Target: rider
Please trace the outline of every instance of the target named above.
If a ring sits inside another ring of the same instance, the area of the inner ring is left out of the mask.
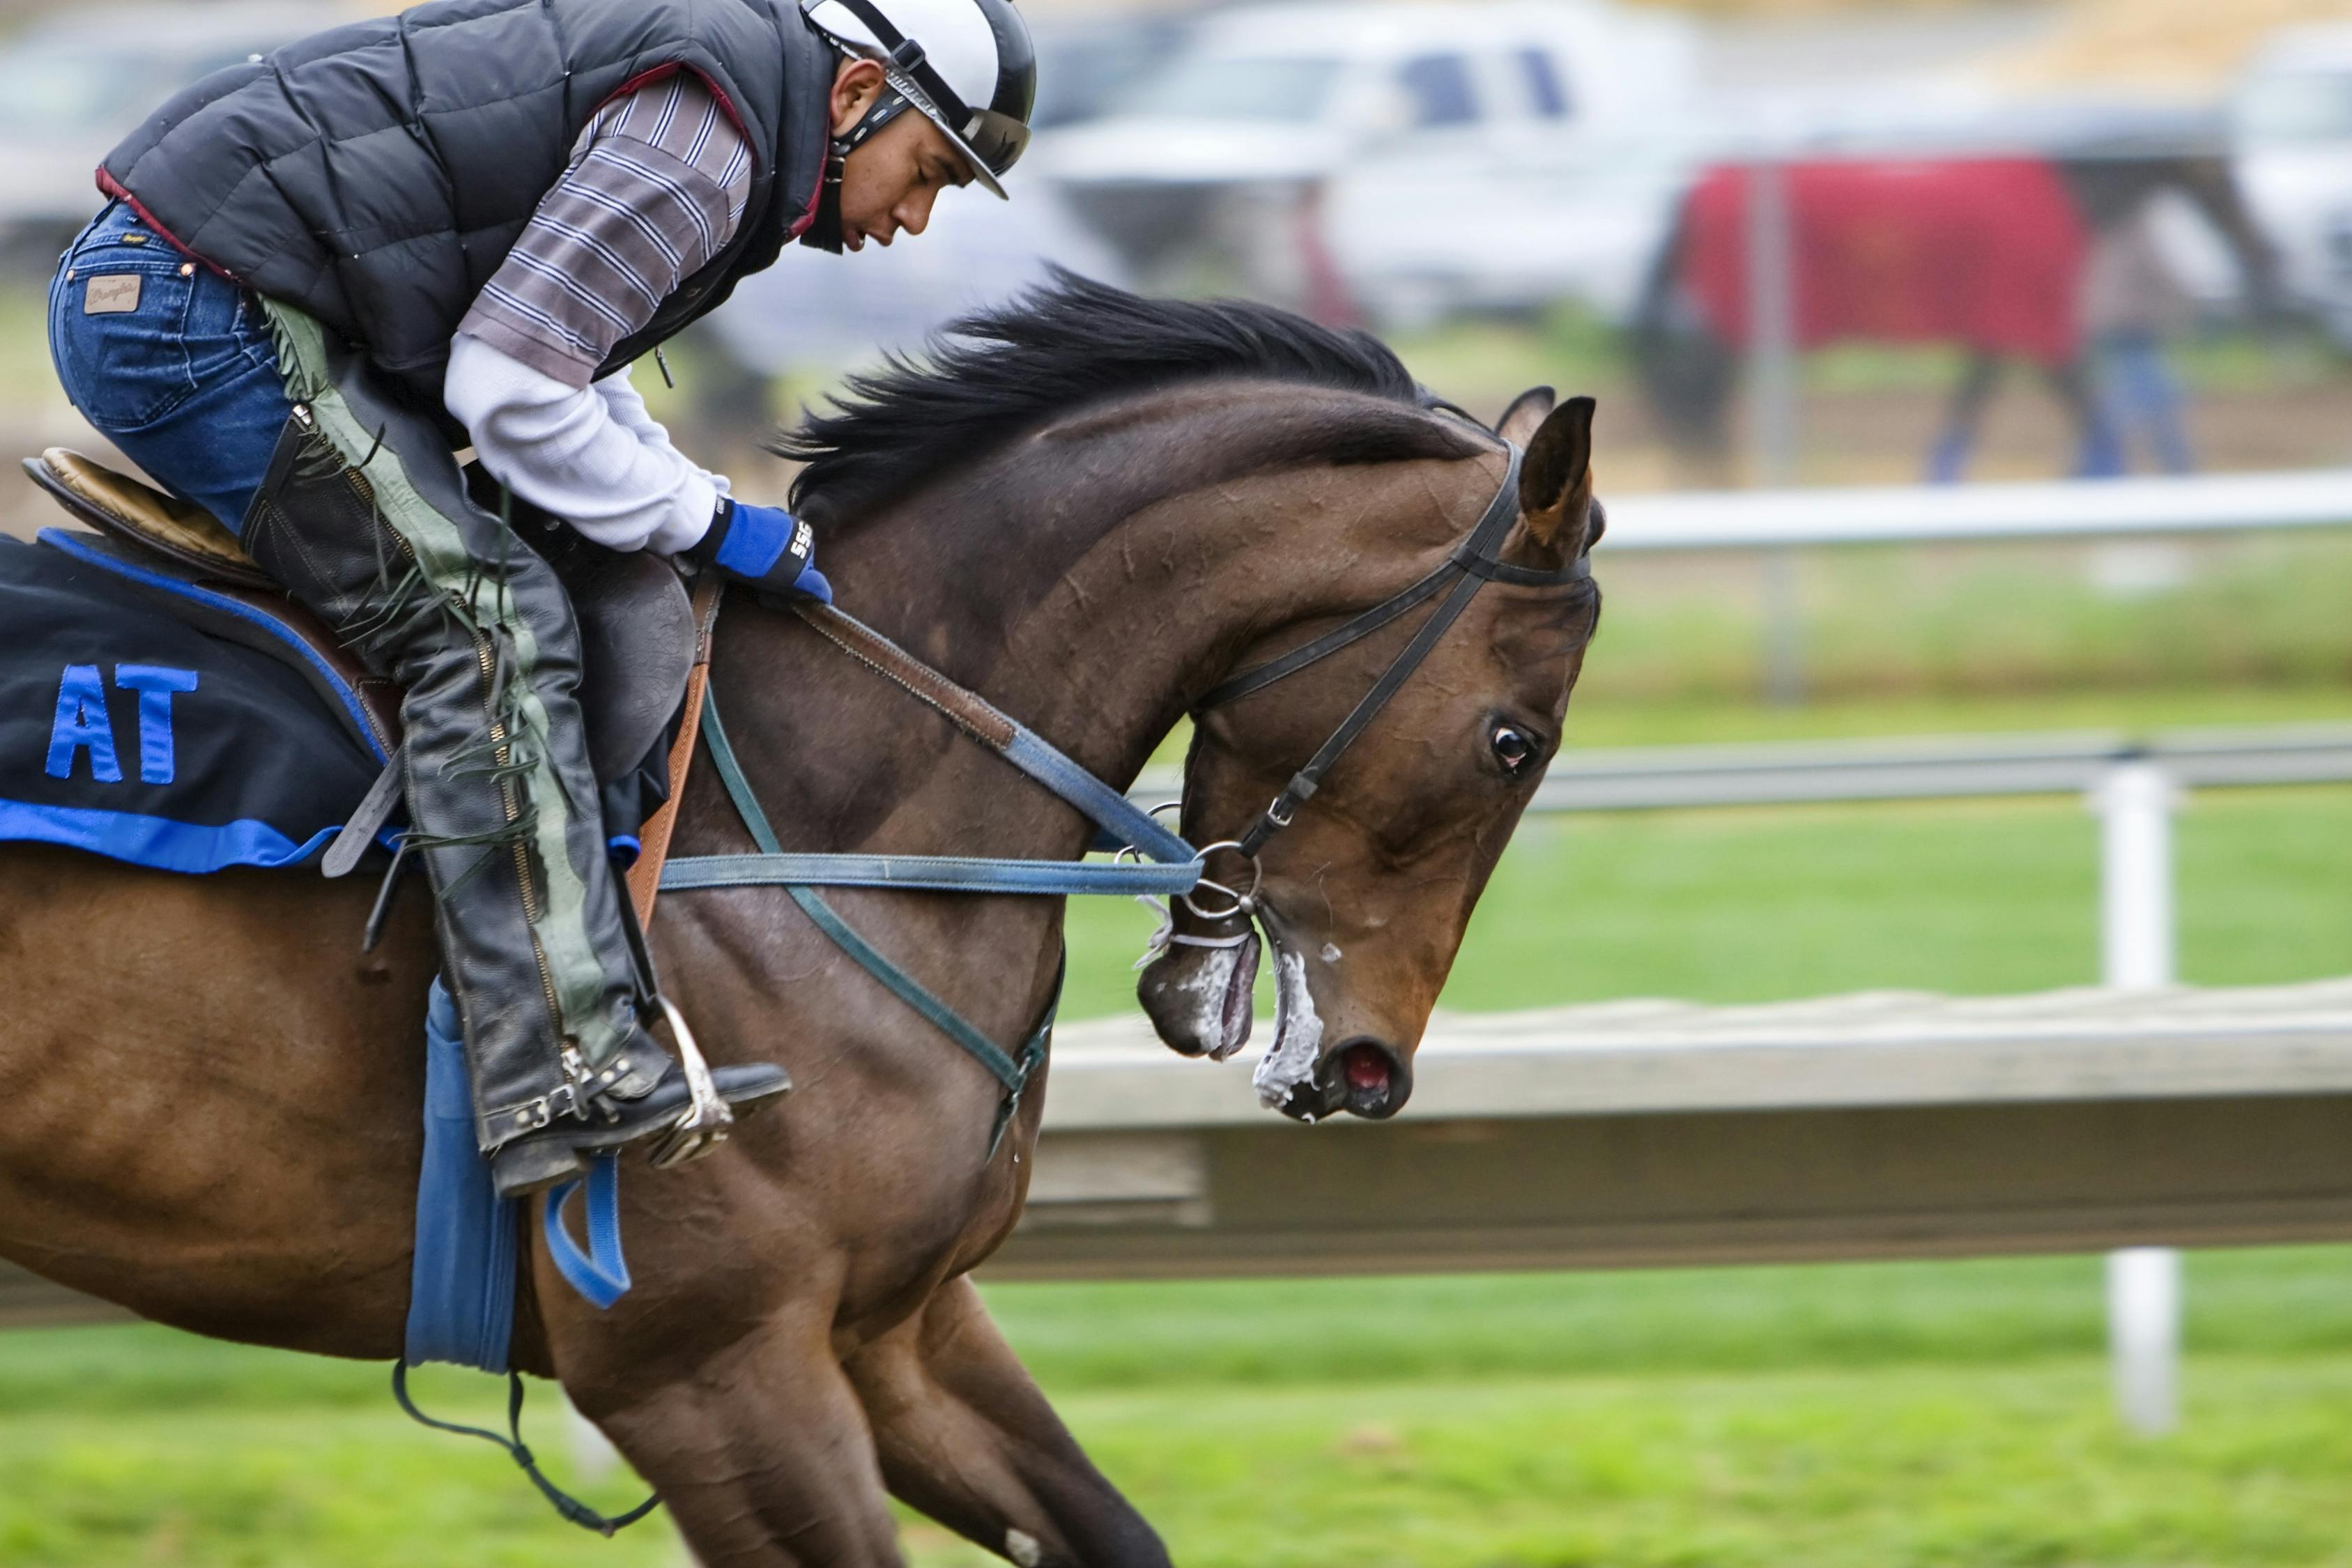
[[[247,552],[381,672],[402,682],[409,841],[429,868],[446,971],[464,1024],[478,1137],[502,1194],[531,1193],[576,1174],[584,1158],[668,1131],[688,1110],[684,1072],[650,1037],[575,699],[579,653],[570,606],[551,569],[469,494],[454,449],[468,444],[493,479],[605,547],[683,558],[766,591],[830,598],[806,528],[681,457],[629,384],[630,363],[724,300],[739,279],[775,262],[788,239],[836,252],[923,232],[940,188],[975,182],[992,192],[1024,147],[1035,76],[1029,36],[1008,0],[435,0],[394,17],[334,29],[208,78],[155,111],[98,173],[109,204],[63,258],[50,298],[53,358],[74,405],[151,475],[236,530]],[[742,1107],[782,1092],[782,1072],[759,1064],[719,1072],[719,1097]]]

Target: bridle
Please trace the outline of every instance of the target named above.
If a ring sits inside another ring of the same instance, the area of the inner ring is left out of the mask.
[[[761,887],[783,887],[819,929],[871,976],[980,1062],[1004,1089],[990,1145],[992,1152],[1045,1050],[1055,1005],[1018,1047],[1000,1047],[851,928],[815,890],[827,886],[1027,895],[1115,894],[1183,898],[1193,913],[1209,921],[1263,920],[1261,850],[1318,792],[1330,769],[1379,716],[1487,583],[1558,587],[1590,578],[1587,554],[1555,571],[1512,565],[1496,555],[1517,517],[1524,452],[1507,440],[1508,463],[1501,483],[1470,535],[1425,577],[1328,634],[1215,687],[1192,705],[1195,715],[1253,695],[1367,637],[1442,594],[1438,605],[1358,703],[1242,837],[1197,848],[1025,726],[835,606],[793,599],[786,605],[825,640],[950,720],[957,728],[1081,812],[1101,830],[1093,848],[1117,856],[1113,863],[957,857],[786,853],[729,743],[714,696],[705,685],[696,721],[721,784],[760,853],[671,858],[658,878],[664,891]],[[1240,890],[1207,879],[1207,857],[1229,849],[1244,856],[1253,870],[1249,888]],[[1155,952],[1171,940],[1205,946],[1235,946],[1248,935],[1220,939],[1173,937],[1171,918],[1154,940]],[[1192,897],[1201,889],[1229,897],[1231,909],[1202,909]]]
[[[1203,880],[1203,885],[1232,899],[1234,907],[1221,911],[1202,909],[1190,892],[1181,896],[1194,914],[1213,922],[1254,914],[1264,872],[1258,858],[1267,843],[1294,822],[1298,808],[1315,795],[1330,770],[1412,676],[1486,584],[1496,582],[1526,586],[1562,586],[1591,578],[1590,554],[1581,552],[1567,567],[1545,571],[1505,563],[1495,554],[1517,518],[1524,451],[1507,441],[1508,462],[1502,482],[1473,531],[1438,567],[1407,588],[1316,640],[1217,685],[1192,706],[1193,717],[1263,690],[1377,632],[1444,591],[1451,590],[1354,708],[1241,837],[1206,846],[1202,856],[1230,849],[1250,862],[1254,878],[1247,892]]]

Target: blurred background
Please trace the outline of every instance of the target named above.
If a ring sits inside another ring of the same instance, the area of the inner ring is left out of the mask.
[[[1004,1325],[1079,1435],[1190,1564],[1559,1568],[1570,1564],[2315,1564],[2352,1562],[2352,1079],[2278,1046],[2352,1050],[2352,4],[2351,0],[1317,0],[1222,5],[1036,0],[1042,127],[1008,204],[950,198],[924,237],[853,258],[793,251],[639,382],[686,449],[772,500],[790,479],[761,438],[876,357],[1065,267],[1154,292],[1252,295],[1387,337],[1431,389],[1488,418],[1531,384],[1596,395],[1608,606],[1550,788],[1488,889],[1421,1065],[1423,1099],[1496,1037],[1555,1065],[1543,1114],[1462,1094],[1392,1131],[1264,1129],[1274,1168],[1328,1181],[1326,1230],[1350,1201],[1330,1150],[1387,1148],[1424,1226],[1334,1248],[1311,1216],[1270,1214],[1251,1244],[1222,1144],[1173,1114],[1142,1134],[1066,1121],[1041,1156],[1040,1209],[987,1288]],[[492,1454],[406,1426],[375,1370],[233,1349],[135,1325],[0,1332],[0,1564],[684,1562],[659,1523],[604,1547],[575,1540]],[[137,116],[188,79],[345,16],[315,0],[6,5],[0,25],[0,433],[23,455],[57,442],[103,450],[55,389],[41,321],[48,266],[96,205],[89,172]],[[1129,973],[1152,917],[1121,904],[1074,910],[1067,1064],[1139,1050]],[[1727,1064],[1722,1042],[1801,1047],[1814,1089],[1778,1099]],[[1650,1099],[1593,1088],[1594,1044],[1657,1068]],[[1536,1149],[1601,1149],[1582,1166],[1475,1155],[1508,1118]],[[2058,1089],[2007,1067],[2055,1040],[2096,1058]],[[908,1551],[926,1568],[992,1560],[910,1520]],[[569,1471],[608,1504],[630,1485],[583,1439]],[[2166,1088],[2165,1042],[2242,1043]],[[497,1392],[455,1375],[427,1380],[446,1408],[488,1415]],[[58,1304],[0,1286],[0,1322],[45,1323]],[[0,500],[0,528],[49,521],[30,487]],[[1444,1150],[1444,1180],[1418,1186],[1412,1152]]]

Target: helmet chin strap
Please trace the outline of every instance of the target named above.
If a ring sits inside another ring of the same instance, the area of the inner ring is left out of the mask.
[[[836,256],[844,251],[845,240],[841,206],[842,184],[847,156],[912,105],[901,93],[886,89],[845,134],[831,137],[817,210],[799,243]]]

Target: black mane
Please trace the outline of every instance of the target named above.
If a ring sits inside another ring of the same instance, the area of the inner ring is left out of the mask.
[[[1248,301],[1190,302],[1141,297],[1056,268],[1049,283],[1001,307],[963,318],[929,341],[922,362],[893,354],[878,372],[852,377],[829,410],[813,412],[775,447],[780,456],[807,463],[791,490],[795,511],[816,506],[822,521],[840,524],[872,514],[918,487],[1054,417],[1093,404],[1213,377],[1247,377],[1365,394],[1412,412],[1352,443],[1339,460],[1362,462],[1416,457],[1462,457],[1476,450],[1459,424],[1427,416],[1428,399],[1395,354],[1369,333],[1327,329],[1285,310]]]

